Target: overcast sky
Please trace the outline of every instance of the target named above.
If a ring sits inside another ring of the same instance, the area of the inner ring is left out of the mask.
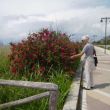
[[[91,35],[96,35],[100,36],[98,38],[104,35],[104,29],[105,23],[100,23],[100,18],[103,17],[110,17],[110,0],[0,0],[0,39],[4,42],[16,41],[18,40],[25,39],[29,32],[30,33],[35,32],[43,28],[47,27],[56,29],[60,30],[69,34],[82,35],[86,34]],[[108,23],[108,30],[107,34],[110,34],[110,23]],[[75,36],[73,36],[74,38],[75,40]]]

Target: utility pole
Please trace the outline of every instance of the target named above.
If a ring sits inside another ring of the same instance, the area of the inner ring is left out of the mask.
[[[105,24],[105,52],[104,52],[106,55],[106,51],[107,41],[107,37],[106,39],[107,35],[107,27],[108,19],[110,22],[110,17],[104,17],[103,19],[102,17],[100,21],[103,22],[104,20]]]

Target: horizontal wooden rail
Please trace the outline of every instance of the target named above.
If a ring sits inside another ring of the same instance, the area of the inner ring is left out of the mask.
[[[0,85],[3,86],[10,86],[23,87],[28,88],[43,89],[47,90],[49,91],[40,94],[28,97],[27,97],[23,99],[18,100],[9,102],[2,104],[0,104],[0,109],[2,109],[10,107],[19,105],[31,102],[35,100],[37,100],[44,97],[49,97],[49,110],[56,110],[57,108],[57,104],[58,90],[58,86],[55,84],[51,83],[39,82],[23,81],[10,80],[6,80],[0,79]]]
[[[13,101],[6,103],[0,105],[0,109],[4,109],[10,107],[19,105],[31,102],[35,100],[37,100],[43,97],[48,97],[49,96],[49,92],[44,92],[46,93],[40,93],[42,94],[35,95],[22,99],[14,101]]]
[[[0,85],[11,86],[23,87],[30,88],[36,88],[48,90],[54,90],[58,89],[58,86],[56,84],[43,82],[37,82],[27,81],[23,81],[9,80],[4,80],[0,79]]]

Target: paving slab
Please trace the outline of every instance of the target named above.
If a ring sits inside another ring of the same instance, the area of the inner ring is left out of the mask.
[[[89,96],[87,96],[87,103],[91,104],[86,108],[89,110],[110,110],[110,105],[108,105],[100,101]]]

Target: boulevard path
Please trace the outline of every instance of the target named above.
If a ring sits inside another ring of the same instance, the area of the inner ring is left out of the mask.
[[[96,69],[93,74],[94,76],[94,83],[95,85],[93,89],[91,90],[83,90],[83,101],[82,110],[110,110],[110,51],[107,51],[107,54],[104,54],[104,49],[103,49],[96,47],[95,46],[96,50],[98,59],[98,63],[99,62],[97,67],[96,68]]]

